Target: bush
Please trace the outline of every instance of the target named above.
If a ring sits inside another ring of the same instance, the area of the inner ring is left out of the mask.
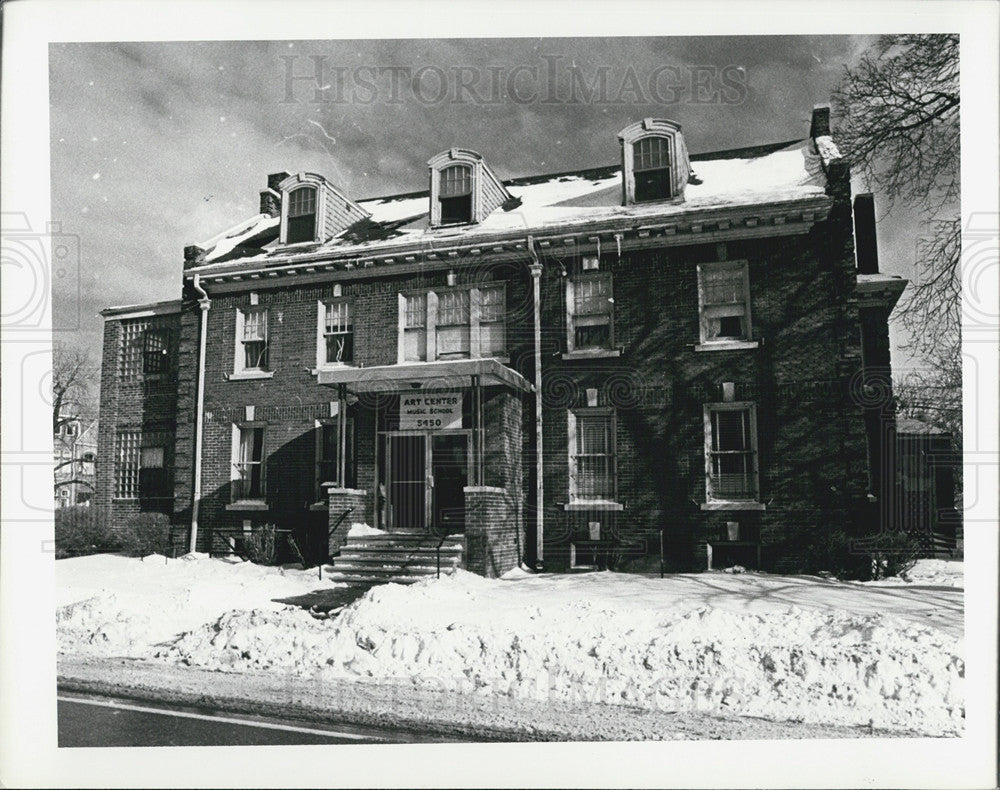
[[[133,516],[119,532],[120,541],[122,550],[129,556],[146,556],[150,554],[159,554],[168,555],[172,549],[169,517],[161,513],[147,512]]]
[[[242,558],[254,563],[264,565],[274,565],[278,563],[279,544],[277,538],[276,526],[272,524],[265,524],[256,527],[243,539],[240,554]]]
[[[55,542],[56,558],[62,558],[116,551],[120,549],[120,544],[115,534],[107,527],[105,519],[99,516],[94,508],[85,506],[72,506],[57,509],[55,513]]]
[[[804,550],[804,572],[814,574],[826,572],[841,580],[866,581],[903,575],[913,567],[921,554],[920,541],[901,531],[883,532],[862,537],[854,537],[842,530],[814,534]]]

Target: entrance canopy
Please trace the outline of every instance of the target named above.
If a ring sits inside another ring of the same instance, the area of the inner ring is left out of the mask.
[[[526,392],[534,391],[532,385],[517,372],[493,358],[418,362],[361,368],[347,366],[329,369],[320,369],[317,375],[319,384],[331,386],[344,385],[346,391],[354,393],[407,391],[413,389],[452,389],[473,386],[478,378],[478,386],[492,386],[499,385]]]

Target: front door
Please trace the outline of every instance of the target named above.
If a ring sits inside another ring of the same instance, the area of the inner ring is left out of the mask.
[[[386,483],[388,528],[396,531],[419,532],[428,531],[443,535],[462,531],[464,527],[464,490],[469,478],[469,431],[464,431],[432,433],[390,433],[386,435],[387,477]]]
[[[468,434],[440,434],[431,436],[432,502],[432,514],[431,527],[436,534],[443,535],[464,531],[464,489],[468,481]]]

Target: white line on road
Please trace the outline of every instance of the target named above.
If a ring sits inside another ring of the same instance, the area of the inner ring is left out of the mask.
[[[364,735],[353,733],[314,729],[290,725],[276,724],[226,717],[214,716],[155,708],[107,701],[89,700],[80,698],[57,696],[57,700],[61,701],[164,715],[188,718],[220,723],[225,723],[269,729],[320,735],[330,737],[344,738],[358,740],[374,740],[381,741],[385,739],[378,736]]]

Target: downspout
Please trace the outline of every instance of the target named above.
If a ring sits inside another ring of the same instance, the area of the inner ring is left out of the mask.
[[[534,335],[534,365],[536,422],[536,566],[541,567],[543,560],[544,526],[543,443],[542,364],[541,344],[540,279],[543,268],[534,247],[533,237],[529,235],[527,239],[527,248],[532,260],[530,267],[533,287]]]
[[[198,370],[197,397],[195,416],[194,479],[189,552],[195,552],[197,543],[199,510],[202,487],[201,471],[202,457],[203,415],[208,313],[212,302],[200,283],[200,274],[194,274],[193,287],[200,294],[199,305],[201,311],[199,349],[197,360]]]

